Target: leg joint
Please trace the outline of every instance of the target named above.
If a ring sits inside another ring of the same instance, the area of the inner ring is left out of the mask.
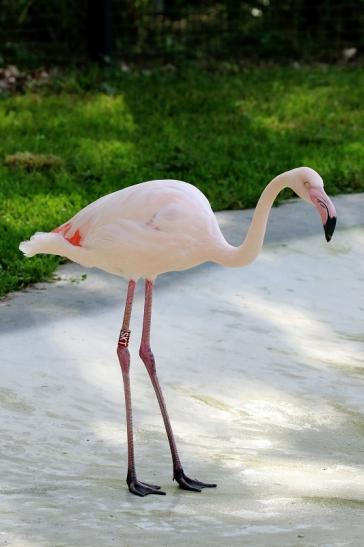
[[[141,345],[140,347],[139,354],[147,369],[149,373],[153,372],[154,373],[156,372],[155,361],[154,355],[150,347],[151,346],[147,346]]]
[[[120,346],[118,343],[117,349],[117,353],[120,365],[122,372],[127,373],[129,372],[130,366],[130,354],[128,348],[126,347]]]

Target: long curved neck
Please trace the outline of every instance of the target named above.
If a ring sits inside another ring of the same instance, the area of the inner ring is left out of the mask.
[[[261,195],[254,212],[253,218],[243,243],[237,248],[226,243],[224,250],[218,261],[220,263],[226,266],[235,267],[244,266],[254,261],[261,250],[265,236],[268,218],[271,208],[276,197],[282,189],[287,186],[287,177],[285,172],[272,180],[266,187]]]

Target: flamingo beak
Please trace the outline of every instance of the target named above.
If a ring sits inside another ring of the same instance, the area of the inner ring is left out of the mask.
[[[335,229],[336,223],[336,212],[335,207],[332,202],[323,189],[317,188],[311,188],[309,191],[310,198],[313,204],[317,210],[321,217],[324,229],[326,241],[329,242],[331,239]]]
[[[324,225],[324,229],[326,241],[329,242],[331,239],[335,229],[336,223],[336,216],[332,217],[329,216],[327,221]]]

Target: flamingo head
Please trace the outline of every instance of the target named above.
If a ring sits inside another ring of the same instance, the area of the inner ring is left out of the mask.
[[[296,169],[292,170],[293,178],[293,182],[290,186],[298,196],[315,207],[321,218],[327,243],[330,241],[334,232],[336,224],[336,212],[335,207],[331,200],[325,192],[322,178],[317,172],[310,168],[306,167]]]

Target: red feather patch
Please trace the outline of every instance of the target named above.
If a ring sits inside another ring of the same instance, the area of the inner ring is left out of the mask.
[[[75,246],[81,246],[81,234],[78,228],[71,237],[67,237],[67,233],[71,230],[71,223],[67,223],[55,229],[54,228],[53,232],[62,234],[65,239],[70,243]]]

